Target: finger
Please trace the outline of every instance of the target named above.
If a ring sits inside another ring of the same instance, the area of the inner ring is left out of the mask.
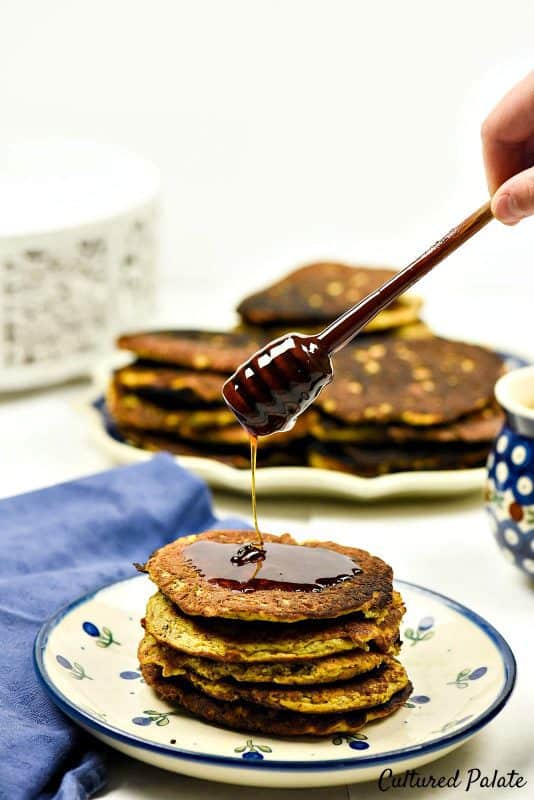
[[[507,180],[496,192],[492,200],[492,212],[497,219],[505,224],[511,225],[515,224],[527,216],[534,215],[534,167],[523,171]]]
[[[488,188],[492,196],[497,190],[507,179],[521,171],[525,165],[523,162],[523,150],[521,146],[515,145],[505,144],[496,140],[487,140],[483,139],[483,156]]]
[[[506,180],[514,174],[525,167],[524,158],[524,146],[534,134],[534,71],[529,74],[509,92],[505,96],[487,118],[482,127],[483,153],[489,189],[492,194]]]

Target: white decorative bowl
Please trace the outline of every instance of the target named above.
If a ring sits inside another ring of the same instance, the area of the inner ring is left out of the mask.
[[[18,390],[53,383],[87,373],[98,357],[109,350],[118,331],[147,323],[154,305],[160,175],[154,165],[123,151],[94,142],[54,141],[20,144],[5,149],[0,161],[0,391]]]

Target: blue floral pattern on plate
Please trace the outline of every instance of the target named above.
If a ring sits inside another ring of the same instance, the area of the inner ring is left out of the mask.
[[[418,642],[427,641],[433,637],[435,632],[433,629],[435,624],[434,618],[431,616],[424,616],[419,622],[415,629],[409,627],[405,629],[404,636],[411,641],[411,646],[415,646]]]
[[[419,706],[425,705],[430,702],[431,698],[426,695],[412,695],[404,705],[408,708],[415,708]]]
[[[464,724],[471,719],[472,719],[472,715],[468,715],[459,719],[450,721],[446,723],[440,728],[436,730],[432,732],[436,734],[441,734],[446,733],[459,726]]]
[[[447,685],[455,685],[457,688],[462,689],[468,688],[469,682],[476,681],[485,676],[488,671],[487,666],[481,666],[474,669],[468,668],[463,669],[457,673],[455,680],[447,683]]]
[[[169,723],[169,717],[179,715],[181,712],[150,710],[144,710],[141,716],[137,716],[131,719],[133,723],[140,726],[147,726],[153,723],[159,727],[167,726]]]
[[[82,625],[83,631],[89,636],[96,639],[96,645],[102,648],[108,648],[112,643],[119,646],[122,644],[114,638],[111,630],[107,627],[103,626],[101,632],[95,624],[89,621],[84,621]]]
[[[84,679],[93,680],[86,672],[84,667],[77,662],[70,662],[65,656],[58,654],[56,656],[56,660],[59,665],[70,672],[72,677],[77,680],[82,680]]]
[[[234,752],[242,755],[241,758],[250,761],[262,761],[264,758],[264,754],[272,753],[272,749],[269,745],[261,744],[256,744],[252,739],[248,739],[244,745],[234,747]]]
[[[360,733],[356,733],[352,734],[336,734],[332,739],[332,744],[337,746],[342,744],[344,741],[353,750],[367,750],[370,746],[367,735]]]

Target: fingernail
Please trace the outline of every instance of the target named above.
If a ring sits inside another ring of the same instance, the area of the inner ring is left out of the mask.
[[[521,211],[513,195],[505,193],[494,199],[493,212],[495,217],[505,224],[514,224],[520,221],[523,216]]]

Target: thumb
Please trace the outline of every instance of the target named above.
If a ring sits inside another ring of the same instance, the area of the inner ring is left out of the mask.
[[[513,176],[500,186],[493,196],[491,206],[494,216],[504,224],[513,225],[526,217],[534,214],[534,166]]]

